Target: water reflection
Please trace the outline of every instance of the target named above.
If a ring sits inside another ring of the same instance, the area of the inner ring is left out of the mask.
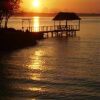
[[[37,16],[35,17],[33,17],[33,27],[35,32],[38,32],[39,30],[39,17]]]
[[[38,86],[39,83],[38,82],[42,81],[43,79],[43,73],[45,69],[43,65],[44,64],[43,57],[42,59],[43,54],[44,54],[42,50],[38,50],[34,52],[34,57],[32,54],[31,59],[32,59],[30,65],[28,67],[30,71],[29,75],[30,73],[30,76],[29,76],[31,80],[36,82],[37,84],[38,85],[32,86],[31,85],[28,89],[31,91],[39,91],[40,92],[45,91],[45,89],[39,85]]]
[[[29,70],[33,71],[32,72],[30,76],[32,77],[29,77],[33,80],[41,80],[43,70],[44,71],[45,70],[43,65],[45,62],[42,57],[43,53],[43,51],[39,50],[35,51],[35,52],[34,56],[31,56],[31,60],[32,58],[30,65],[28,66]]]
[[[42,59],[41,58],[41,57],[43,54],[41,50],[38,50],[37,52],[36,50],[34,56],[31,56],[32,61],[30,65],[29,66],[30,69],[33,70],[31,69],[38,70],[44,70],[42,68],[44,67],[41,67],[43,63]]]
[[[29,90],[34,91],[42,91],[42,88],[32,87],[34,88],[30,87],[32,88],[29,88]]]

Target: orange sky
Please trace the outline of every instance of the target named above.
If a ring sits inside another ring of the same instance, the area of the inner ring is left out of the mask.
[[[30,12],[56,12],[63,11],[67,11],[72,12],[70,11],[85,13],[85,12],[88,13],[100,13],[100,5],[99,7],[100,3],[100,0],[36,0],[39,2],[39,6],[38,7],[34,7],[33,5],[33,1],[35,0],[22,0],[23,2],[21,6],[22,6],[22,10]]]

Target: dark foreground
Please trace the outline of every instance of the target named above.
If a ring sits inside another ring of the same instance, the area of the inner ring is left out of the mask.
[[[44,39],[43,41],[39,41],[37,45],[28,48],[17,50],[8,54],[0,56],[0,100],[100,100],[100,50],[96,51],[98,47],[99,49],[100,43],[100,39],[95,41],[95,43],[91,40],[85,41],[85,39],[80,40],[80,38],[76,37],[72,38],[72,37],[67,39],[65,38],[52,38]],[[61,47],[63,51],[62,53],[61,51]]]
[[[0,51],[10,51],[22,48],[35,45],[37,42],[37,40],[42,39],[43,39],[43,34],[39,34],[38,32],[38,34],[30,32],[24,32],[20,30],[16,30],[11,28],[7,29],[0,29]]]

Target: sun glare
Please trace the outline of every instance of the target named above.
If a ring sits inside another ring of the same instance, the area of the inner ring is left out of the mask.
[[[37,7],[35,8],[39,7],[39,0],[33,0],[33,5],[32,3],[33,7]]]
[[[38,32],[39,30],[39,17],[34,17],[33,20],[34,21],[33,26],[35,32]]]

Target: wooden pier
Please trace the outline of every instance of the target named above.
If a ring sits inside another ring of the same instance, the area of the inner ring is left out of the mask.
[[[49,37],[49,36],[53,37],[57,37],[68,36],[75,36],[77,31],[81,30],[80,29],[78,25],[70,25],[66,26],[62,25],[60,26],[56,25],[58,26],[46,26],[32,27],[23,27],[22,29],[24,32],[27,31],[35,33],[38,33],[36,34],[40,33],[44,34],[45,37]]]
[[[62,12],[58,13],[53,19],[54,23],[54,25],[50,26],[45,26],[31,27],[30,23],[31,25],[31,19],[27,19],[22,19],[22,29],[23,31],[27,31],[32,32],[38,34],[43,34],[44,37],[50,37],[48,36],[54,37],[58,37],[67,36],[65,37],[70,36],[75,36],[77,31],[80,31],[80,20],[79,16],[78,16],[74,13],[66,13]],[[23,23],[24,23],[25,20],[27,20],[29,22],[29,26],[28,27],[24,27]],[[77,21],[77,24],[73,25],[75,24],[70,25],[72,24],[68,24],[68,21],[74,21],[72,20]],[[65,21],[65,24],[61,22],[64,21]]]

